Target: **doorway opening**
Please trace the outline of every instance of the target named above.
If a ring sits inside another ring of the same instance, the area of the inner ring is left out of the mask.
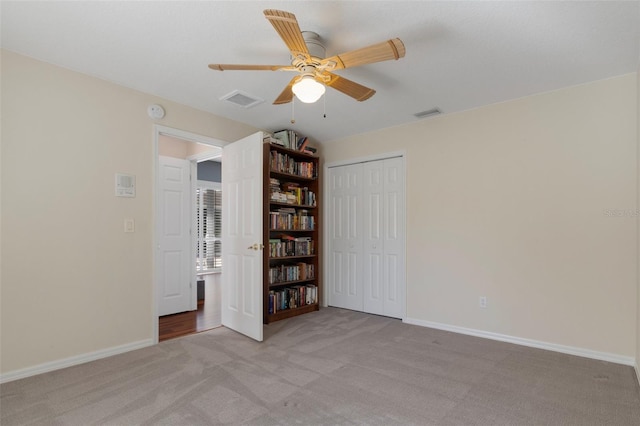
[[[154,296],[154,333],[156,342],[203,331],[221,326],[221,283],[222,265],[220,241],[221,233],[221,152],[225,142],[171,128],[155,125],[155,176],[154,207],[155,211]]]

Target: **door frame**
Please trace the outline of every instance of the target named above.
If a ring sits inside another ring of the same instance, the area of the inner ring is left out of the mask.
[[[160,207],[158,201],[157,193],[159,186],[159,137],[163,135],[175,138],[189,142],[202,144],[220,148],[228,144],[228,142],[206,136],[156,124],[153,124],[153,160],[151,190],[152,196],[152,219],[151,223],[152,235],[152,303],[152,330],[154,345],[159,342],[158,310],[157,269],[159,262],[157,226],[158,210]],[[192,206],[191,210],[193,214],[193,193],[190,198]],[[193,275],[195,278],[195,261],[193,267]],[[193,167],[194,160],[188,157],[191,162]],[[194,251],[192,246],[192,257],[194,257]],[[191,290],[195,294],[195,287]]]
[[[402,161],[404,176],[404,193],[405,197],[404,210],[404,226],[402,230],[404,237],[404,265],[405,271],[404,294],[405,298],[402,319],[406,318],[407,284],[406,280],[407,256],[406,246],[407,242],[406,234],[407,214],[407,154],[406,150],[400,150],[341,160],[338,160],[324,164],[323,169],[323,176],[322,180],[324,205],[322,212],[325,218],[331,217],[330,204],[330,179],[329,169],[337,167],[382,160],[400,157]],[[322,237],[324,242],[322,252],[324,261],[323,264],[323,277],[330,277],[329,262],[329,252],[330,226],[324,226]],[[328,307],[329,290],[330,285],[323,285],[322,307]]]

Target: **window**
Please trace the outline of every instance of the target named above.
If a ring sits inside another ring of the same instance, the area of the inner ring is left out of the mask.
[[[222,266],[221,249],[222,205],[222,193],[219,183],[203,181],[198,181],[196,192],[197,247],[196,252],[196,272],[209,272],[220,271]]]

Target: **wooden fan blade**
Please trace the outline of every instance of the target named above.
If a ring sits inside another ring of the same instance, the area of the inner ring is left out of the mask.
[[[294,93],[293,95],[292,87],[293,85],[299,77],[295,76],[289,83],[274,102],[273,103],[274,105],[285,104],[291,102],[293,99]]]
[[[208,67],[213,70],[223,71],[226,70],[269,70],[273,71],[280,70],[286,70],[290,67],[293,71],[296,69],[288,65],[249,65],[227,64],[209,64]]]
[[[266,17],[270,22],[283,40],[291,52],[295,58],[301,54],[309,58],[309,52],[296,18],[294,14],[284,11],[269,9],[263,11]]]
[[[359,101],[364,101],[372,97],[376,92],[372,89],[354,82],[338,75],[326,71],[325,70],[320,77],[315,78],[320,82],[341,92]]]
[[[321,60],[321,67],[324,66],[326,70],[344,69],[377,62],[391,60],[396,60],[405,56],[406,51],[403,42],[398,38],[390,40],[352,51]]]

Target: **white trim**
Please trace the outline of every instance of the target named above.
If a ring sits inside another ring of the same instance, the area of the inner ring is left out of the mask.
[[[202,272],[198,272],[197,275],[198,278],[203,277],[206,275],[220,274],[222,273],[221,269],[213,269],[215,270],[211,270]]]
[[[389,158],[402,157],[406,159],[406,150],[402,150],[398,151],[388,152],[367,156],[354,158],[350,159],[334,161],[330,163],[325,163],[324,168],[326,177],[326,169],[336,167],[367,162],[387,159]]]
[[[196,255],[197,233],[196,199],[197,179],[197,162],[192,160],[190,162],[190,192],[189,196],[190,202],[190,212],[191,220],[189,233],[191,238],[190,249],[190,258],[193,263],[195,263]],[[190,280],[190,287],[191,297],[190,310],[194,311],[197,310],[197,285],[196,268],[194,264],[191,269]]]
[[[512,336],[496,333],[450,325],[417,319],[411,318],[404,318],[403,322],[409,324],[431,328],[499,341],[562,353],[631,366],[635,366],[636,362],[635,358],[610,353],[595,351],[588,349],[568,346]]]
[[[222,155],[222,150],[220,147],[219,152],[214,153],[210,152],[203,152],[198,154],[194,154],[187,157],[186,159],[192,161],[200,162],[209,161],[216,161],[220,162]]]
[[[178,129],[173,128],[160,125],[154,125],[154,131],[156,134],[160,134],[191,142],[204,144],[209,145],[220,148],[228,144],[229,142],[224,141],[214,138],[185,131]]]
[[[638,365],[637,360],[634,367],[636,376],[637,381],[640,386],[640,367]]]
[[[205,189],[222,190],[222,186],[221,182],[216,182],[201,180],[197,180],[197,186]]]
[[[0,375],[0,383],[4,383],[40,374],[73,366],[127,352],[151,346],[155,343],[152,338],[130,343],[101,350],[41,364],[35,366],[13,371]]]

